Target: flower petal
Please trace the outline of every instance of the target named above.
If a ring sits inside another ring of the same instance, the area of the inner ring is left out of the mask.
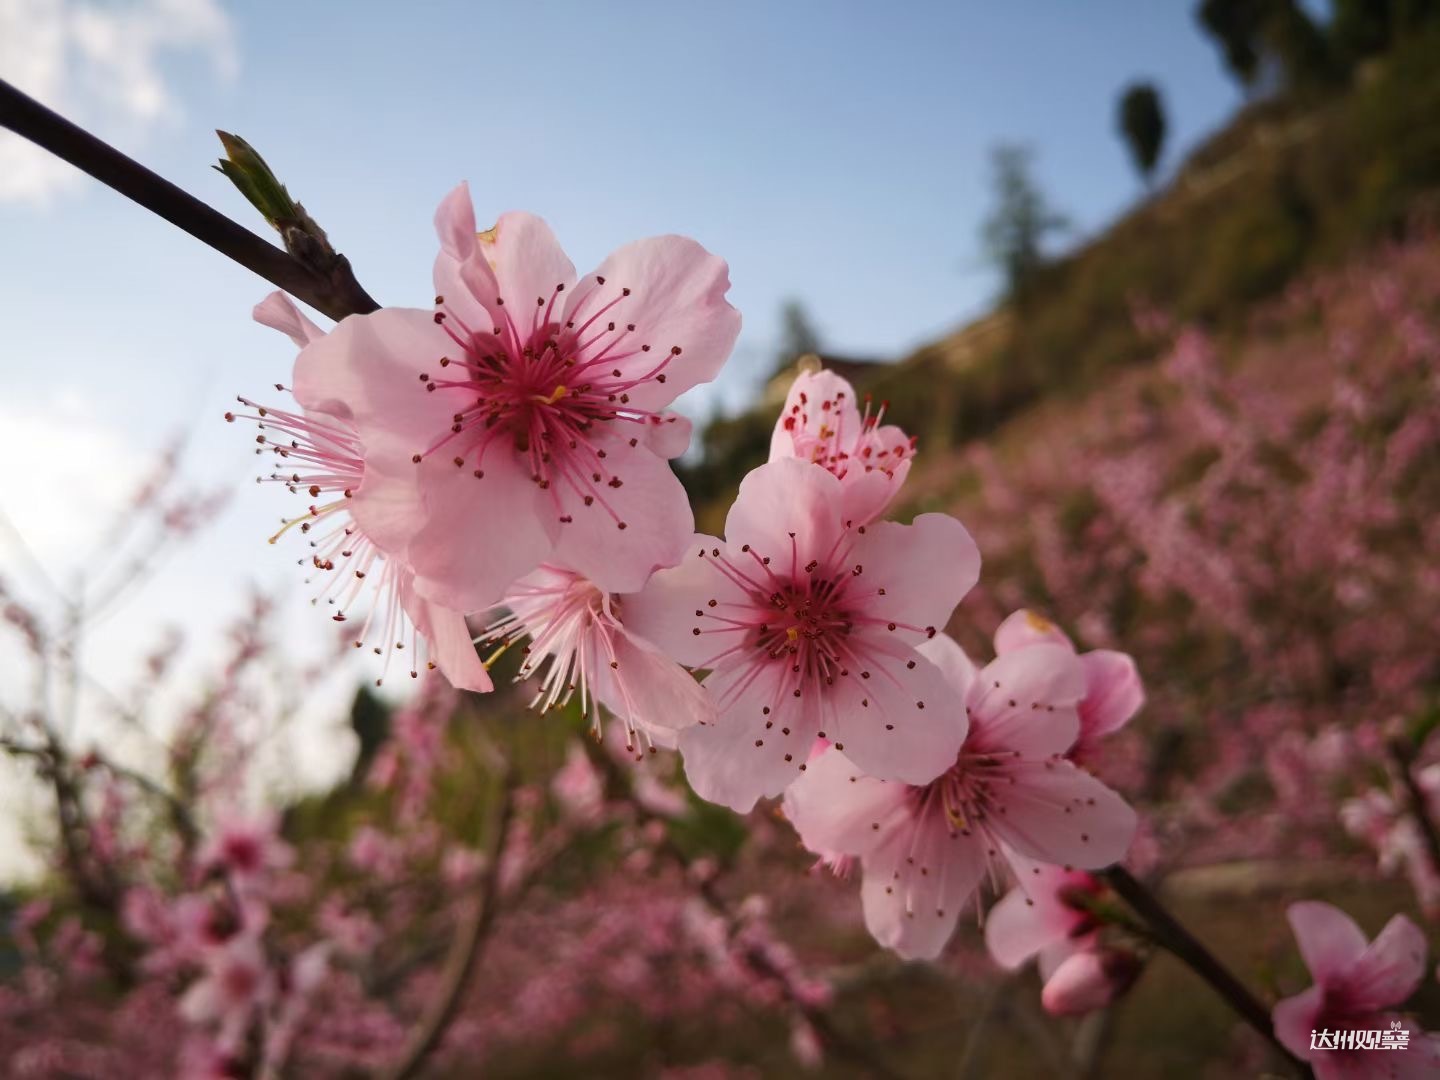
[[[445,396],[427,392],[417,376],[433,367],[440,357],[453,350],[453,343],[434,322],[432,313],[413,309],[385,308],[371,314],[346,317],[327,335],[308,344],[295,359],[293,396],[306,408],[353,419],[369,463],[373,456],[385,455],[399,462],[428,449],[434,439],[449,430],[453,403],[441,399]]]
[[[1427,947],[1424,934],[1408,917],[1397,913],[1385,926],[1354,963],[1344,977],[1344,986],[1347,999],[1360,1009],[1367,1010],[1384,1008],[1402,1003],[1414,993],[1424,976]]]
[[[1088,920],[1061,899],[1061,891],[1069,887],[1080,887],[1089,882],[1088,876],[1065,870],[1061,867],[1035,862],[1007,851],[1006,857],[1016,871],[1020,887],[1010,891],[986,913],[985,939],[992,958],[1003,967],[1013,970],[1049,946],[1070,940],[1075,929]]]
[[[772,433],[769,460],[797,457],[823,464],[827,448],[836,444],[847,447],[861,434],[861,420],[853,388],[849,382],[832,371],[822,370],[800,372],[792,382]]]
[[[622,326],[635,325],[624,340],[636,343],[632,349],[617,352],[605,360],[637,383],[628,391],[634,408],[659,410],[689,388],[712,380],[732,351],[740,329],[741,315],[724,299],[730,285],[727,264],[691,239],[669,235],[641,240],[619,248],[579,284],[566,313],[567,320],[580,326],[613,301],[603,317]]]
[[[1144,688],[1133,660],[1128,654],[1107,650],[1097,650],[1080,655],[1080,661],[1085,671],[1086,693],[1079,706],[1082,738],[1091,740],[1107,735],[1123,727],[1143,706],[1145,699]]]
[[[972,729],[972,749],[1015,751],[1037,759],[1069,750],[1079,732],[1077,705],[1085,691],[1084,671],[1074,653],[1064,647],[1046,644],[1029,646],[1001,655],[979,672],[968,698]]]
[[[897,830],[864,860],[864,880],[861,893],[866,926],[878,942],[908,959],[935,959],[942,951],[985,871],[985,853],[977,837],[951,833],[935,820],[926,819],[914,823],[907,829]]]
[[[1013,780],[997,798],[998,812],[989,813],[985,821],[990,831],[1021,854],[1052,864],[1090,869],[1109,866],[1123,859],[1135,834],[1137,815],[1120,796],[1084,770],[1061,758],[1043,761],[1022,761],[1012,764],[1009,771]]]
[[[651,416],[644,426],[643,442],[656,454],[665,459],[673,459],[681,456],[689,449],[693,431],[693,423],[686,417],[676,412],[666,412]]]
[[[301,311],[288,295],[279,290],[271,293],[253,309],[252,316],[255,321],[286,334],[299,349],[326,335],[321,329]]]
[[[697,794],[703,798],[744,813],[762,796],[776,796],[804,772],[817,727],[816,718],[799,710],[788,710],[785,721],[780,719],[779,669],[771,667],[754,676],[749,668],[737,667],[711,673],[704,683],[719,712],[717,722],[687,728],[678,738],[686,775]]]
[[[979,578],[980,555],[973,540],[960,522],[945,514],[921,514],[908,526],[886,521],[856,528],[863,531],[851,549],[851,560],[863,568],[862,581],[883,592],[867,605],[867,614],[914,626],[942,630],[959,602]]]
[[[699,723],[714,724],[716,717],[713,699],[691,674],[642,638],[623,628],[612,639],[614,657],[600,667],[592,689],[601,702],[614,713],[648,732],[675,732]]]
[[[917,646],[917,650],[939,668],[951,689],[959,697],[962,704],[968,701],[971,686],[979,674],[979,670],[957,642],[947,634],[941,632],[931,639]]]
[[[1316,1030],[1324,1005],[1324,986],[1316,985],[1299,994],[1279,1001],[1272,1010],[1272,1020],[1276,1037],[1284,1046],[1302,1060],[1311,1060],[1317,1052],[1311,1049],[1311,1031]]]
[[[736,500],[726,518],[726,538],[733,550],[748,544],[781,569],[780,574],[796,572],[811,560],[827,558],[844,529],[840,515],[840,482],[822,467],[794,459],[781,459],[755,468],[742,480]]]
[[[962,701],[938,668],[915,650],[895,648],[874,630],[852,634],[849,643],[853,658],[847,674],[836,676],[833,684],[823,687],[824,698],[820,708],[823,735],[844,751],[864,772],[883,780],[896,780],[918,785],[927,783],[953,765],[968,732]]]
[[[562,522],[556,534],[555,558],[585,576],[603,590],[613,592],[639,591],[656,569],[674,566],[682,560],[695,527],[686,493],[667,462],[642,444],[631,446],[627,440],[609,432],[592,431],[589,440],[604,464],[595,466],[603,480],[581,490],[559,478],[555,483]]]
[[[499,322],[509,318],[527,341],[532,325],[536,324],[560,286],[562,299],[556,301],[556,312],[563,302],[563,292],[576,286],[576,272],[545,220],[529,213],[513,211],[503,214],[491,229],[478,234],[477,254],[493,271],[498,295],[491,298],[476,290],[475,297]]]
[[[892,828],[902,825],[906,815],[906,785],[878,780],[865,774],[842,753],[832,748],[811,759],[805,773],[785,791],[784,813],[794,826],[806,848],[822,856],[841,855],[864,856],[882,842]]]
[[[463,614],[427,601],[419,600],[419,610],[411,613],[417,627],[428,641],[430,658],[449,682],[457,689],[483,693],[493,690],[493,682],[476,650],[472,636]]]
[[[1040,644],[1062,645],[1074,651],[1073,643],[1060,627],[1043,616],[1021,608],[1008,616],[994,632],[994,645],[996,654],[1000,655],[1029,645]]]
[[[1365,953],[1368,944],[1362,930],[1349,916],[1332,905],[1317,901],[1301,901],[1289,905],[1287,915],[1306,966],[1317,983],[1328,985],[1336,984]]]
[[[553,518],[553,507],[538,486],[508,458],[487,459],[483,479],[475,479],[470,469],[459,469],[433,456],[419,466],[426,516],[406,551],[416,575],[416,590],[427,599],[459,611],[478,611],[498,604],[508,585],[548,558],[553,544],[544,524]]]
[[[702,615],[711,600],[716,601],[716,609],[746,602],[745,593],[715,566],[713,551],[728,556],[724,542],[703,534],[695,534],[678,565],[656,572],[640,592],[623,597],[624,620],[627,627],[655,645],[674,660],[690,666],[703,666],[732,644],[733,634],[713,631]]]

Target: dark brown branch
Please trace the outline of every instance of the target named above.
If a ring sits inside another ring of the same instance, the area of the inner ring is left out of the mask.
[[[357,282],[344,258],[339,258],[330,273],[324,273],[270,243],[0,79],[0,127],[7,128],[66,161],[334,320],[378,309],[378,305]]]
[[[1263,1037],[1304,1077],[1314,1076],[1309,1067],[1276,1039],[1270,1012],[1205,946],[1188,931],[1148,889],[1122,866],[1117,865],[1099,873],[1146,923],[1154,941],[1188,966],[1217,992],[1247,1024]]]

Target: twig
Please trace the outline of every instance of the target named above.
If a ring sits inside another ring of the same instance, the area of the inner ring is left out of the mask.
[[[788,1003],[810,1026],[833,1055],[860,1068],[868,1075],[886,1080],[904,1080],[903,1075],[890,1066],[869,1047],[843,1033],[825,1010],[800,996],[784,973],[777,969],[762,949],[749,949],[744,954],[746,961],[760,974],[776,985]],[[623,797],[630,802],[641,823],[665,820],[632,797],[628,777],[599,742],[587,741],[586,748],[592,762],[605,778],[606,789]],[[739,921],[711,877],[698,882],[696,888],[698,896],[712,912],[723,920],[732,939]],[[656,846],[658,852],[672,861],[686,874],[690,868],[684,852],[672,841],[667,832]]]
[[[411,1033],[397,1062],[378,1074],[386,1080],[403,1080],[416,1074],[426,1059],[439,1043],[453,1017],[494,922],[498,907],[501,863],[514,813],[515,774],[507,767],[501,781],[501,791],[490,823],[491,835],[486,848],[487,861],[479,882],[477,896],[456,931],[441,979],[440,989]]]
[[[1099,873],[1147,924],[1155,942],[1188,966],[1217,992],[1247,1024],[1263,1037],[1304,1077],[1313,1076],[1310,1068],[1279,1041],[1275,1035],[1269,1010],[1197,939],[1171,914],[1149,890],[1122,866],[1116,865]]]
[[[374,311],[379,305],[364,291],[343,259],[338,260],[331,273],[326,275],[265,240],[26,95],[0,79],[0,125],[52,153],[173,224],[209,246],[333,319]]]

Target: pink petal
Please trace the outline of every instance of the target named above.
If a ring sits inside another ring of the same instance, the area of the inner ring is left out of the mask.
[[[1376,1010],[1403,1003],[1418,987],[1424,976],[1427,948],[1424,933],[1407,917],[1397,913],[1386,925],[1343,976],[1345,997],[1359,1010]]]
[[[366,468],[360,488],[353,492],[348,504],[349,511],[360,531],[383,552],[394,558],[402,557],[407,546],[424,519],[423,502],[414,465],[408,462],[395,466],[378,459]]]
[[[614,666],[602,665],[592,688],[599,700],[615,714],[650,732],[660,731],[675,732],[699,723],[712,724],[717,720],[713,700],[690,673],[637,635],[623,629],[613,638]]]
[[[1004,810],[987,815],[986,824],[993,833],[1020,854],[1052,864],[1090,869],[1112,865],[1124,858],[1136,830],[1136,814],[1120,796],[1085,771],[1065,760],[1020,761],[1009,770],[1014,781],[1005,787],[998,803]]]
[[[778,693],[774,677],[762,677],[748,682],[745,668],[714,671],[704,683],[720,711],[717,722],[686,728],[678,737],[686,774],[694,791],[705,799],[745,814],[759,798],[778,795],[802,774],[815,733],[815,721],[797,717],[786,724],[770,721],[764,710],[777,704]]]
[[[256,322],[286,334],[298,348],[302,348],[325,335],[324,331],[305,315],[285,293],[276,291],[271,293],[253,309],[252,315]]]
[[[1091,881],[1088,876],[1065,870],[1061,867],[1031,861],[1014,853],[1006,852],[1006,858],[1015,871],[1021,887],[1012,890],[989,910],[986,916],[985,937],[992,958],[1004,968],[1014,969],[1047,947],[1070,939],[1077,926],[1085,922],[1086,918],[1063,901],[1060,890],[1070,887],[1082,887]]]
[[[692,438],[693,424],[689,419],[678,413],[666,412],[653,417],[644,424],[643,442],[656,454],[665,459],[672,459],[682,456],[688,449]]]
[[[800,372],[792,382],[773,432],[770,446],[769,461],[806,455],[797,451],[797,441],[803,446],[815,444],[822,426],[839,434],[847,444],[861,433],[861,419],[853,388],[849,382],[832,371],[823,370]]]
[[[891,829],[903,825],[908,815],[906,785],[878,780],[863,773],[841,752],[831,749],[810,760],[805,773],[785,790],[784,813],[794,826],[806,848],[822,856],[839,855],[865,856],[886,838]]]
[[[498,307],[493,303],[499,291],[493,268],[480,253],[475,218],[468,185],[462,182],[448,194],[436,210],[435,225],[441,247],[434,265],[434,283],[436,295],[448,314],[477,331],[493,330],[497,323]]]
[[[1044,911],[1020,889],[1012,889],[988,910],[985,919],[985,940],[992,959],[1004,969],[1015,970],[1046,947],[1067,937],[1067,928],[1048,921]]]
[[[844,530],[840,514],[840,482],[822,467],[794,459],[782,459],[755,468],[744,479],[726,520],[726,539],[734,550],[748,544],[789,572],[792,561],[796,572],[812,559],[826,559]]]
[[[781,764],[778,755],[750,756],[746,752],[753,743],[756,724],[727,723],[722,720],[714,724],[698,725],[685,729],[678,738],[677,745],[683,759],[686,777],[695,793],[707,801],[727,807],[741,814],[748,813],[760,797],[778,795],[799,774],[797,766]]]
[[[918,785],[928,783],[954,764],[967,732],[962,698],[958,696],[937,667],[914,650],[904,649],[887,656],[884,650],[891,643],[878,637],[886,632],[872,630],[854,633],[849,643],[857,661],[848,675],[835,678],[834,685],[825,687],[820,720],[826,737],[847,754],[861,770],[880,779],[895,780]]]
[[[538,320],[556,294],[557,285],[564,287],[551,316],[553,320],[565,299],[564,290],[574,290],[577,274],[545,220],[529,213],[512,211],[504,214],[490,230],[478,234],[478,256],[493,270],[498,296],[493,298],[475,290],[476,282],[472,282],[472,292],[500,324],[509,319],[519,328],[521,338],[527,337],[532,324]]]
[[[1082,737],[1088,740],[1107,735],[1123,727],[1143,706],[1145,699],[1144,688],[1133,660],[1128,654],[1107,650],[1097,650],[1080,655],[1080,661],[1085,670],[1086,693],[1079,706]]]
[[[634,406],[644,409],[661,409],[690,387],[713,380],[732,350],[741,327],[741,315],[724,299],[729,286],[727,264],[690,238],[663,236],[633,242],[613,252],[596,271],[581,281],[567,310],[567,319],[581,324],[594,313],[602,296],[608,302],[617,286],[631,291],[604,315],[621,325],[635,324],[633,355],[612,361],[625,375],[641,381],[629,392]],[[598,277],[606,280],[606,293],[596,293],[588,304],[589,290]],[[648,377],[663,363],[664,382]],[[651,346],[648,352],[638,350],[641,343]]]
[[[411,616],[428,642],[430,658],[449,682],[458,689],[484,693],[493,690],[493,683],[477,651],[464,616],[459,612],[425,601],[420,601],[423,610]]]
[[[1063,1016],[1082,1015],[1107,1006],[1131,986],[1140,969],[1139,959],[1127,951],[1106,949],[1081,951],[1061,963],[1047,981],[1042,991],[1041,1004],[1050,1015]]]
[[[978,675],[978,669],[959,644],[947,634],[940,632],[933,638],[918,645],[916,650],[938,667],[951,690],[960,700],[962,704],[968,701],[971,686]]]
[[[581,573],[606,592],[631,592],[639,590],[657,568],[672,567],[682,560],[695,529],[687,495],[667,462],[642,444],[634,446],[614,433],[591,431],[590,443],[601,456],[613,480],[597,486],[593,504],[585,505],[582,493],[567,485],[558,495],[559,514],[571,520],[558,525],[555,559]]]
[[[729,645],[729,635],[694,633],[701,621],[694,615],[714,598],[718,603],[741,602],[746,598],[744,592],[712,565],[711,551],[728,552],[724,542],[702,534],[695,534],[678,566],[656,572],[640,592],[624,597],[622,617],[627,628],[653,643],[674,660],[690,666],[703,666]]]
[[[933,959],[939,956],[983,875],[987,861],[978,836],[951,835],[943,825],[943,818],[933,815],[905,829],[894,831],[886,842],[864,859],[864,880],[861,893],[866,926],[877,941],[908,959]]]
[[[475,253],[477,245],[476,238],[477,226],[468,184],[462,181],[446,195],[437,209],[434,221],[442,252],[458,261],[463,261]]]
[[[972,726],[973,749],[1012,750],[1036,759],[1069,750],[1080,730],[1076,707],[1085,690],[1084,671],[1074,653],[1057,645],[1033,645],[1001,655],[979,672],[968,699]]]
[[[439,457],[428,458],[419,466],[421,490],[427,511],[423,524],[410,543],[407,555],[416,574],[416,591],[426,598],[455,610],[478,611],[498,603],[509,585],[550,556],[552,542],[544,527],[553,517],[553,508],[546,495],[513,461],[499,456],[492,462],[488,460],[483,479],[476,480],[469,469],[457,469]]]
[[[1044,617],[1025,609],[1014,611],[1003,621],[994,634],[995,654],[1000,655],[1029,645],[1040,644],[1062,645],[1073,651],[1074,647],[1069,638],[1057,625]]]
[[[1289,905],[1287,915],[1306,966],[1317,983],[1324,985],[1338,984],[1351,967],[1365,954],[1367,943],[1364,933],[1350,917],[1332,905],[1317,901],[1302,901]]]
[[[345,318],[328,334],[305,347],[296,358],[293,395],[305,408],[352,418],[366,451],[367,468],[372,457],[386,455],[397,464],[426,449],[450,428],[453,405],[438,394],[427,393],[418,376],[454,347],[452,342],[434,322],[432,313],[413,309],[385,308],[371,314]]]
[[[1324,1007],[1324,986],[1316,985],[1299,994],[1279,1001],[1272,1010],[1272,1020],[1276,1037],[1286,1048],[1303,1060],[1310,1060],[1326,1052],[1310,1050],[1310,1033],[1319,1026],[1318,1022]]]
[[[885,522],[867,525],[851,550],[851,561],[863,567],[862,581],[885,591],[867,605],[867,614],[924,629],[942,630],[959,602],[979,578],[980,562],[978,547],[960,522],[944,514],[921,514],[908,526]]]
[[[860,467],[852,468],[843,480],[844,517],[857,523],[868,523],[881,517],[899,492],[910,470],[912,458],[905,456],[897,459],[894,464],[886,468],[874,468],[867,471]],[[899,428],[887,427],[880,430],[895,436],[887,436],[895,445],[908,450],[909,440]]]

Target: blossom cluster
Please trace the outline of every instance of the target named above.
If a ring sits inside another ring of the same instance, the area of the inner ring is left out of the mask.
[[[256,409],[263,444],[285,463],[275,477],[318,500],[299,521],[307,531],[324,519],[312,564],[339,579],[329,590],[344,619],[365,577],[376,576],[391,593],[365,623],[403,648],[396,611],[405,612],[455,686],[486,691],[492,683],[461,628],[476,616],[482,650],[523,649],[519,677],[537,682],[534,703],[547,711],[577,695],[598,726],[600,706],[621,720],[634,748],[677,747],[698,795],[744,813],[763,797],[781,797],[805,844],[826,859],[861,858],[867,922],[878,940],[909,956],[937,956],[982,880],[1014,869],[1024,890],[1038,863],[1098,869],[1123,858],[1135,829],[1134,811],[1077,763],[1097,738],[1127,722],[1143,700],[1134,665],[1119,652],[1078,655],[1059,628],[1021,611],[998,630],[996,661],[979,668],[944,630],[980,573],[980,551],[958,519],[924,513],[906,525],[885,519],[911,469],[916,443],[832,372],[806,370],[794,380],[774,428],[769,461],[744,478],[720,537],[694,533],[689,503],[665,460],[685,450],[689,428],[665,408],[680,391],[716,375],[738,334],[739,316],[725,301],[726,265],[690,241],[669,237],[627,246],[580,280],[540,219],[513,213],[479,234],[463,185],[440,206],[435,310],[381,309],[320,334],[278,293],[256,312],[300,343],[293,388],[303,413]]]

